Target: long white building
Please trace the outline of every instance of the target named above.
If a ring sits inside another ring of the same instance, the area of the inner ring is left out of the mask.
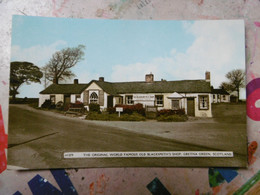
[[[100,77],[99,80],[93,80],[87,84],[79,84],[77,79],[74,80],[74,84],[53,84],[44,90],[40,92],[39,103],[40,107],[46,99],[50,99],[55,104],[61,101],[64,103],[74,103],[77,101],[83,102],[87,108],[90,103],[96,103],[100,104],[101,109],[105,110],[106,108],[113,107],[117,104],[124,104],[131,105],[139,103],[143,104],[145,106],[155,106],[159,109],[184,109],[187,115],[199,117],[212,117],[211,103],[212,99],[210,83],[210,72],[205,72],[205,79],[197,80],[191,80],[169,81],[164,80],[158,81],[154,81],[154,74],[149,74],[145,75],[145,81],[129,82],[108,82],[104,80],[104,77]]]

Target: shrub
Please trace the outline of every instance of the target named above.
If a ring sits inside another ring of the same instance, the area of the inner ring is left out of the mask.
[[[144,116],[138,113],[134,112],[135,113],[128,115],[130,114],[122,114],[120,118],[120,120],[125,121],[144,121],[146,120]]]
[[[62,111],[64,110],[64,103],[61,101],[59,101],[56,105],[56,109]]]
[[[183,109],[174,110],[168,109],[163,109],[159,111],[158,110],[157,115],[158,117],[163,115],[164,116],[179,115],[185,115],[185,110]]]
[[[90,120],[99,120],[108,121],[113,120],[114,117],[116,117],[116,115],[114,116],[107,114],[103,114],[96,112],[89,112],[85,119]]]
[[[55,108],[55,104],[52,104],[51,100],[45,100],[45,101],[41,106],[41,108],[54,109]]]
[[[188,120],[188,117],[185,115],[180,115],[174,114],[176,115],[167,115],[169,116],[165,115],[162,115],[158,117],[157,116],[157,121],[168,122],[184,122]]]
[[[110,114],[112,114],[116,113],[116,108],[114,107],[109,107],[111,108],[107,108],[107,112]]]
[[[90,112],[86,117],[87,120],[94,120],[111,121],[144,121],[145,119],[145,117],[137,113],[134,113],[130,115],[128,114],[123,114],[119,117],[118,118],[118,114],[99,113],[95,112]]]
[[[145,114],[145,107],[144,109],[142,104],[129,105],[119,104],[118,104],[114,107],[122,107],[123,109],[123,113],[126,114],[133,114],[131,113],[136,112],[144,116]]]
[[[16,98],[14,99],[10,98],[9,101],[10,104],[25,104],[38,103],[39,101],[39,99],[37,98],[30,98],[24,97],[26,98]]]
[[[92,112],[96,112],[100,113],[100,105],[95,103],[90,103],[89,106],[89,111]]]
[[[76,101],[75,103],[71,103],[69,104],[69,108],[84,108],[84,104],[82,102]]]

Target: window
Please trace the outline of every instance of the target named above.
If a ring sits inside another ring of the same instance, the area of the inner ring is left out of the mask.
[[[97,105],[98,101],[98,96],[96,92],[92,92],[90,96],[90,103],[96,103]]]
[[[50,96],[51,104],[55,104],[55,95],[52,95]]]
[[[208,110],[208,96],[199,96],[199,109],[202,110]]]
[[[123,104],[123,97],[115,97],[116,104]]]
[[[156,95],[155,98],[155,105],[158,106],[163,106],[163,95]]]
[[[179,100],[172,100],[172,108],[173,110],[177,110],[180,109],[179,102]]]
[[[76,95],[76,101],[80,102],[81,100],[81,95]]]
[[[213,94],[213,99],[215,99],[215,94]]]
[[[226,96],[224,94],[223,96],[223,100],[226,100]]]
[[[133,104],[134,103],[133,98],[133,96],[131,95],[127,95],[126,98],[126,104]]]

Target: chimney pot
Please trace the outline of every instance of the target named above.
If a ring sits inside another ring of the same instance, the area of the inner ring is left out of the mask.
[[[149,83],[152,83],[154,80],[154,76],[151,72],[150,74],[146,74],[145,77],[145,81]]]
[[[207,71],[205,73],[205,80],[208,82],[210,82],[210,73],[211,72]]]
[[[78,79],[74,79],[74,84],[78,84]]]
[[[104,81],[104,77],[99,77],[99,81],[105,82]]]

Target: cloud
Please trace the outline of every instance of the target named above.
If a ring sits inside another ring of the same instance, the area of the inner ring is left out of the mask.
[[[169,80],[198,79],[204,79],[205,71],[211,71],[211,82],[214,87],[218,87],[222,81],[226,80],[224,75],[231,70],[237,68],[245,69],[244,32],[244,25],[242,20],[232,21],[228,21],[197,21],[193,23],[189,22],[184,22],[183,27],[186,33],[194,37],[194,40],[191,45],[187,48],[185,52],[179,52],[177,48],[172,48],[167,57],[155,57],[144,63],[139,62],[132,64],[120,64],[113,67],[111,77],[112,81],[144,81],[144,75],[153,71],[156,80],[160,80],[162,78]]]
[[[59,40],[50,45],[38,45],[27,48],[21,48],[21,47],[17,45],[13,45],[11,49],[11,61],[26,61],[31,62],[40,67],[44,66],[49,60],[51,58],[52,54],[56,52],[59,49],[56,49],[62,47],[66,46],[67,43],[65,41]]]

